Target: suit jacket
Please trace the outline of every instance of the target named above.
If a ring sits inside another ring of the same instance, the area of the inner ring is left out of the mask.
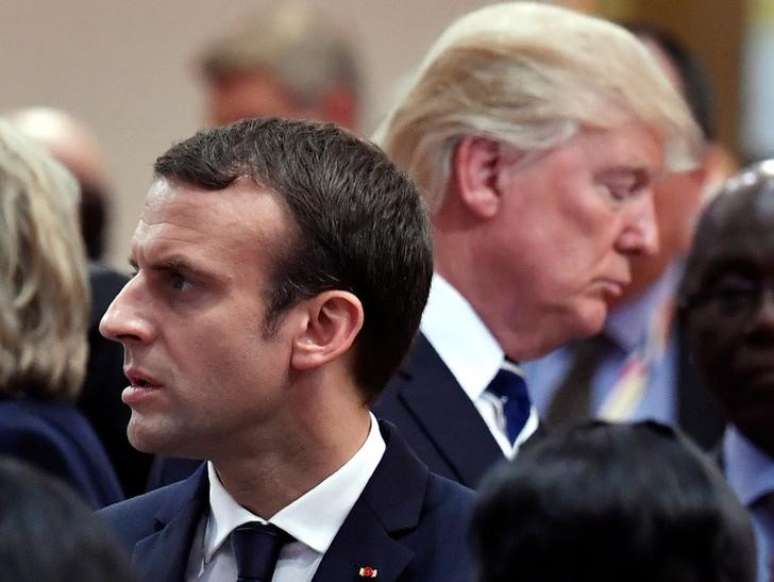
[[[126,495],[134,495],[144,492],[152,456],[138,451],[131,446],[127,437],[127,426],[131,412],[121,401],[121,392],[127,384],[123,371],[123,349],[120,344],[103,338],[98,329],[100,321],[109,305],[128,280],[125,276],[99,264],[91,263],[89,267],[89,278],[92,298],[88,337],[89,345],[89,356],[84,384],[77,403],[79,409],[89,421],[100,439],[114,467]]]
[[[683,326],[678,320],[675,326],[678,347],[677,382],[675,387],[677,402],[677,425],[701,447],[706,451],[713,451],[718,447],[722,440],[726,424],[725,418],[720,406],[713,396],[700,380],[687,346]]]
[[[477,409],[424,335],[419,334],[411,351],[389,383],[374,407],[375,415],[395,424],[404,439],[430,470],[471,488],[476,488],[487,470],[505,457]]]
[[[387,445],[383,458],[325,554],[314,577],[314,582],[342,582],[358,580],[358,568],[367,565],[377,568],[379,580],[386,582],[396,581],[439,582],[451,581],[470,582],[472,571],[467,544],[467,530],[474,494],[457,484],[432,474],[411,452],[389,424],[381,423],[380,427]],[[180,582],[184,580],[190,549],[199,521],[208,505],[208,482],[206,468],[202,465],[187,479],[108,508],[101,512],[132,554],[132,562],[142,582]]]
[[[411,350],[373,408],[375,415],[394,424],[403,439],[432,472],[458,482],[469,488],[477,488],[483,476],[492,466],[507,459],[477,409],[424,335],[419,334]],[[197,468],[201,461],[160,457],[155,460],[149,479],[149,490],[183,479]],[[545,432],[541,424],[537,431],[523,446],[536,442]]]
[[[71,404],[27,398],[16,400],[0,400],[0,454],[17,458],[60,478],[68,484],[92,507],[97,508],[117,502],[123,498],[119,484],[105,452],[87,421]]]

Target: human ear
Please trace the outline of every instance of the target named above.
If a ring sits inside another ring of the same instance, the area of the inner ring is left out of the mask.
[[[290,365],[297,370],[310,370],[326,364],[340,357],[350,350],[364,323],[364,312],[360,300],[352,293],[339,290],[330,290],[322,293],[305,302],[303,307],[306,311],[305,325],[294,339]]]
[[[453,177],[459,199],[471,214],[483,220],[491,218],[497,213],[501,202],[501,194],[498,185],[498,175],[500,171],[500,144],[492,139],[473,136],[465,136],[460,140],[455,149],[452,162]]]

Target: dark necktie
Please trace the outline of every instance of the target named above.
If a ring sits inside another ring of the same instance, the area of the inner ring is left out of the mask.
[[[531,404],[527,390],[526,382],[520,374],[502,367],[486,389],[501,399],[503,403],[503,408],[506,421],[506,430],[510,443],[513,444],[529,418],[531,408]]]
[[[592,416],[591,403],[592,381],[600,363],[605,355],[613,346],[612,342],[602,334],[589,339],[577,342],[570,368],[559,386],[556,390],[545,417],[547,424],[552,428],[562,428]]]
[[[237,582],[270,582],[274,571],[281,548],[292,539],[290,535],[273,525],[251,522],[236,528],[231,534],[231,541],[237,565]]]

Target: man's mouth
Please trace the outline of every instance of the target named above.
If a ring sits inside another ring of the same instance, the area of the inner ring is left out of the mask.
[[[623,290],[627,283],[619,280],[604,278],[606,279],[600,279],[598,282],[604,294],[609,296],[612,298],[616,298],[622,295]]]
[[[125,375],[129,381],[131,387],[134,388],[151,389],[158,388],[161,386],[160,382],[148,374],[140,370],[129,368],[124,371]]]

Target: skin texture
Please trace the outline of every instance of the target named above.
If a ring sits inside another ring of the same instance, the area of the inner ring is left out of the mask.
[[[562,145],[546,152],[526,154],[483,138],[464,138],[458,147],[454,161],[454,181],[443,206],[433,219],[437,270],[468,299],[510,357],[519,360],[537,357],[572,339],[595,334],[603,324],[610,299],[618,296],[631,279],[630,261],[636,254],[657,252],[658,238],[654,216],[652,182],[662,171],[663,149],[660,140],[642,125],[630,123],[608,131],[583,130]]]
[[[712,220],[694,252],[695,256],[685,277],[693,298],[686,312],[689,344],[696,363],[705,383],[718,398],[730,420],[750,439],[769,454],[774,456],[774,431],[771,426],[774,415],[774,194],[769,187],[766,192],[742,193],[733,204],[727,196],[711,209]]]
[[[271,335],[265,330],[265,293],[269,287],[275,253],[293,237],[288,215],[276,197],[241,179],[222,191],[209,192],[159,179],[152,186],[132,242],[131,260],[137,272],[113,302],[101,323],[101,334],[124,345],[125,372],[130,381],[122,400],[133,409],[128,431],[130,442],[142,451],[212,459],[224,485],[237,501],[267,518],[338,469],[364,443],[371,420],[350,372],[352,364],[348,352],[363,323],[362,305],[353,294],[334,290],[297,303],[284,312]],[[345,416],[348,423],[335,422]]]
[[[247,428],[255,417],[269,416],[276,403],[280,381],[269,362],[287,360],[290,355],[280,347],[279,337],[266,339],[261,335],[265,305],[251,294],[260,297],[269,261],[246,244],[250,239],[265,242],[282,234],[283,213],[271,196],[252,197],[246,190],[221,199],[225,204],[212,205],[212,199],[217,193],[201,192],[180,194],[167,182],[161,181],[152,188],[132,242],[132,262],[138,272],[113,303],[101,324],[102,334],[122,341],[126,349],[125,367],[129,373],[148,376],[159,389],[150,391],[137,389],[123,397],[133,407],[128,436],[135,447],[148,451],[186,449],[186,441],[208,440],[215,448],[235,429]],[[259,212],[267,218],[257,229],[239,221],[239,208],[246,208],[248,213]],[[244,397],[255,383],[255,378],[263,378],[261,392],[256,391],[249,414]],[[228,265],[243,265],[239,270],[228,269]]]

